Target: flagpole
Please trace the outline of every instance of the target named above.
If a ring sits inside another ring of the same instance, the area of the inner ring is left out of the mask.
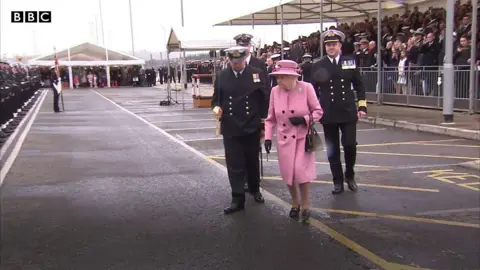
[[[108,58],[108,50],[105,42],[104,27],[103,20],[103,16],[101,0],[99,0],[99,6],[100,18],[102,37],[102,42],[105,49],[105,53],[106,59],[105,64],[106,68],[107,82],[107,87],[110,87],[110,71],[108,63],[109,59]]]
[[[182,66],[181,75],[183,83],[182,100],[182,107],[184,111],[185,109],[185,102],[184,95],[187,89],[187,83],[186,74],[187,76],[186,69],[186,59],[185,61],[186,56],[185,52],[183,49],[182,55],[181,68]],[[181,0],[180,5],[181,3],[181,24],[182,28],[184,28],[184,7],[183,0]],[[181,29],[183,30],[181,31],[185,31],[185,29]]]
[[[132,11],[131,4],[131,0],[129,0],[129,7],[130,23],[131,40],[132,53],[133,57],[135,53],[134,45],[134,41],[133,26]]]

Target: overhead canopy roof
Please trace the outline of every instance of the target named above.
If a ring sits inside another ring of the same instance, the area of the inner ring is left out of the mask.
[[[232,31],[220,28],[210,27],[206,29],[192,28],[172,28],[170,32],[167,44],[168,49],[170,52],[177,51],[198,51],[221,50],[236,46],[236,42],[233,38]],[[251,34],[256,35],[252,33]]]
[[[120,65],[143,65],[145,61],[136,57],[119,52],[107,49],[108,55],[108,61],[107,61],[105,48],[97,45],[92,44],[87,42],[88,43],[83,43],[61,51],[57,52],[56,55],[60,65],[83,66]],[[29,65],[54,65],[55,53],[50,54],[37,57],[29,61]],[[70,62],[69,59],[69,50],[70,52]]]
[[[321,6],[322,0],[281,0],[280,4],[245,15],[216,24],[214,26],[227,25],[274,25],[281,24],[281,7],[283,4],[283,24],[298,24],[319,23],[320,18]],[[342,22],[354,18],[358,18],[371,16],[375,17],[378,9],[378,2],[370,0],[323,0],[323,22]],[[421,4],[427,2],[432,5],[441,5],[441,1],[435,0],[382,0],[382,13],[386,10],[397,10],[405,4],[414,5]]]

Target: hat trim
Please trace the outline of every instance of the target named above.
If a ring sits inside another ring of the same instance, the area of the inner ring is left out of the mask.
[[[283,71],[279,71],[275,72],[275,71],[269,74],[270,76],[279,75],[287,75],[300,77],[301,75],[293,71],[294,72]]]
[[[338,39],[334,40],[325,40],[324,43],[338,42],[342,42]]]

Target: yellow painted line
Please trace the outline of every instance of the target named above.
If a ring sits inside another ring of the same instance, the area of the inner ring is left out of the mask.
[[[437,189],[433,189],[419,188],[400,186],[385,185],[369,184],[361,183],[357,183],[358,186],[379,188],[389,189],[400,190],[411,191],[428,192],[432,192],[436,193],[441,192]],[[274,180],[278,181],[282,180],[282,178],[277,176],[264,176],[263,179],[270,180]],[[328,184],[332,185],[334,183],[331,181],[325,181],[315,180],[310,182],[314,183],[323,184]]]
[[[436,155],[421,154],[403,153],[397,153],[379,152],[359,151],[356,152],[359,153],[364,154],[381,155],[400,156],[415,157],[419,157],[438,158],[453,159],[472,160],[480,160],[480,158],[476,158],[459,156]]]
[[[445,225],[454,226],[474,228],[480,229],[480,224],[461,222],[442,220],[423,218],[408,216],[404,216],[385,214],[376,213],[345,210],[335,209],[315,208],[311,208],[312,210],[321,212],[338,213],[352,215],[370,217],[372,217],[401,220],[417,222],[435,224],[441,224]]]
[[[480,185],[480,182],[472,182],[474,183],[470,183],[456,184],[459,186],[469,189],[476,191],[480,191],[480,188],[474,187],[472,186],[475,185]]]
[[[480,148],[480,145],[471,145],[453,144],[445,144],[427,143],[415,143],[415,145],[435,146],[455,147],[473,148]]]
[[[355,166],[361,167],[372,168],[390,169],[393,167],[385,166],[371,165],[355,164]],[[213,159],[224,159],[226,158],[222,155],[211,155],[213,156],[208,156],[208,158]],[[316,164],[329,165],[329,163],[327,162],[315,162]],[[278,160],[274,159],[268,159],[268,162],[278,162]],[[266,158],[262,160],[265,162],[267,162]]]
[[[428,268],[424,268],[416,267],[389,262],[382,258],[350,239],[336,231],[320,221],[311,217],[309,224],[316,229],[324,233],[341,244],[360,255],[364,257],[373,263],[384,269],[391,270],[428,270]],[[278,197],[267,192],[265,193],[266,199],[271,200],[275,202],[280,205],[284,206],[286,209],[290,209],[290,204],[284,201]]]
[[[358,147],[367,147],[384,146],[403,145],[425,143],[447,142],[459,141],[463,141],[466,139],[446,139],[444,140],[432,140],[416,141],[396,142],[381,143],[373,144],[360,144],[356,146]]]

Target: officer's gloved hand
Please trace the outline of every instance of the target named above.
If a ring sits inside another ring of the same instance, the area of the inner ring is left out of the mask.
[[[304,117],[293,117],[289,118],[289,119],[292,125],[297,126],[302,124],[306,125],[306,122]]]
[[[264,145],[266,151],[269,155],[272,145],[272,141],[270,140],[265,140]]]

